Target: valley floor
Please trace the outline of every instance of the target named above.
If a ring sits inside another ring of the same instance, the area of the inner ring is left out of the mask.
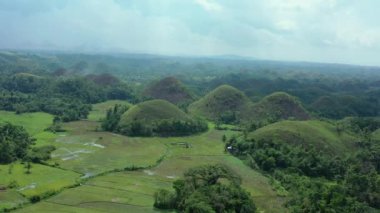
[[[15,180],[18,185],[15,189],[0,191],[0,208],[24,207],[17,210],[19,212],[141,212],[155,212],[153,194],[160,188],[172,190],[172,182],[181,176],[183,172],[192,167],[205,164],[222,163],[232,168],[243,180],[242,186],[250,192],[255,203],[262,212],[286,212],[282,205],[285,198],[278,196],[269,183],[268,178],[246,166],[242,161],[224,152],[224,145],[221,139],[223,134],[232,135],[233,131],[221,131],[212,129],[205,133],[198,135],[186,137],[172,137],[168,138],[156,137],[149,138],[137,137],[128,137],[106,132],[95,131],[100,123],[95,121],[85,120],[74,122],[66,123],[63,128],[68,131],[55,134],[42,131],[46,127],[41,127],[39,133],[34,126],[34,136],[37,140],[36,146],[51,144],[57,148],[47,165],[32,164],[31,174],[26,174],[21,171],[25,170],[21,164],[15,164],[9,174],[9,166],[0,166],[0,172],[1,176],[0,185],[7,185],[11,180]],[[43,200],[34,204],[28,203],[28,199],[34,196],[40,196]],[[183,146],[187,143],[189,147]]]

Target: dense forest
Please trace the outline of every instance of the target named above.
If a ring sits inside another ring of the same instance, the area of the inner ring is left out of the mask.
[[[346,154],[345,157],[325,152],[318,147],[283,143],[283,142],[270,139],[257,139],[246,137],[233,137],[227,140],[225,145],[227,151],[227,147],[234,147],[228,151],[241,158],[253,169],[260,169],[267,173],[284,188],[291,193],[290,199],[287,204],[294,212],[330,212],[334,211],[343,212],[371,212],[371,207],[378,210],[380,202],[379,186],[380,158],[380,146],[379,141],[372,140],[371,135],[374,130],[380,128],[379,120],[369,119],[355,119],[347,124],[345,128],[358,132],[363,136],[354,143],[355,151],[351,154]]]

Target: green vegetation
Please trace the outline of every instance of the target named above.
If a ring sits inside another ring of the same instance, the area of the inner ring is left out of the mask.
[[[29,134],[33,136],[38,133],[39,133],[50,126],[52,124],[53,120],[53,116],[49,114],[40,112],[30,113],[17,114],[14,112],[4,111],[0,111],[0,123],[4,123],[8,122],[13,124],[15,125],[22,126],[26,129]]]
[[[1,199],[0,206],[0,211],[4,211],[6,209],[12,209],[21,207],[24,204],[28,202],[28,200],[22,196],[22,195],[17,192],[13,190],[0,190],[0,201]]]
[[[372,133],[374,139],[378,141],[380,141],[380,129],[377,130]]]
[[[183,106],[188,104],[194,99],[193,96],[189,90],[183,85],[181,81],[180,81],[174,77],[167,77],[151,84],[144,90],[143,95],[153,99],[161,99],[166,100],[170,102],[179,106]]]
[[[0,212],[18,208],[22,212],[157,212],[162,210],[153,207],[170,208],[166,211],[201,211],[272,212],[376,212],[380,209],[379,183],[380,157],[380,75],[379,68],[339,65],[240,60],[232,59],[172,57],[144,55],[103,55],[0,52],[0,200]],[[152,98],[164,100],[145,100]],[[208,123],[198,118],[207,119]]]
[[[48,139],[44,144],[51,144],[55,146],[56,150],[52,152],[52,159],[47,162],[52,165],[57,165],[61,168],[81,173],[85,176],[89,177],[109,171],[118,170],[147,167],[155,164],[164,154],[166,149],[164,145],[159,143],[155,140],[145,140],[143,141],[138,138],[130,138],[112,133],[106,132],[96,132],[97,123],[88,121],[78,121],[64,124],[63,127],[66,131]]]
[[[55,146],[49,145],[47,145],[43,146],[33,147],[27,154],[25,160],[29,162],[30,161],[36,163],[42,163],[50,159],[51,157],[51,153],[56,149]]]
[[[0,125],[0,164],[6,164],[10,163],[19,159],[26,159],[28,149],[33,142],[33,141],[28,134],[25,129],[21,126],[15,126],[9,123],[4,125]]]
[[[116,105],[112,108],[107,110],[106,116],[102,121],[101,126],[103,130],[108,131],[116,131],[118,130],[118,126],[122,115],[129,109],[129,107],[125,105]]]
[[[293,212],[305,211],[310,212],[327,212],[331,211],[346,212],[369,212],[379,208],[379,161],[380,147],[378,143],[367,137],[357,138],[349,144],[348,133],[341,129],[334,131],[332,125],[317,121],[304,121],[300,122],[290,121],[284,121],[264,127],[253,132],[250,139],[242,137],[238,138],[234,137],[230,138],[226,144],[226,148],[233,154],[238,156],[254,169],[260,169],[271,175],[275,184],[278,180],[276,187],[291,192],[286,206]],[[363,129],[369,129],[374,124],[369,120],[359,120]]]
[[[155,201],[154,206],[161,209],[177,209],[181,211],[190,212],[248,212],[252,213],[256,212],[256,207],[252,201],[249,194],[240,187],[241,178],[237,176],[227,167],[223,165],[210,165],[193,168],[185,172],[183,179],[176,180],[173,184],[173,188],[175,189],[175,194],[165,189],[161,189],[155,193]]]
[[[218,122],[227,123],[233,123],[237,122],[242,113],[249,104],[249,99],[240,91],[235,88],[228,85],[222,85],[215,89],[199,100],[195,102],[189,106],[189,111],[193,114],[202,116],[210,120]]]
[[[108,110],[113,108],[116,105],[124,105],[130,107],[131,105],[129,102],[121,100],[111,100],[107,101],[99,103],[92,105],[92,109],[89,114],[88,116],[88,120],[93,121],[99,121],[105,118],[106,115]]]
[[[136,105],[132,107],[122,115],[116,131],[126,135],[135,136],[145,136],[160,135],[164,136],[187,135],[202,132],[207,130],[207,123],[201,120],[191,117],[174,105],[164,100],[151,100]]]
[[[277,92],[265,97],[257,103],[252,105],[245,113],[243,117],[244,122],[252,123],[253,126],[259,127],[281,120],[289,119],[296,120],[306,120],[310,118],[308,112],[304,109],[299,101],[295,98],[286,93],[282,92]]]
[[[229,84],[239,89],[249,96],[252,100],[259,101],[264,97],[278,91],[282,91],[298,98],[307,110],[319,116],[335,119],[339,119],[350,116],[358,116],[362,117],[375,116],[379,116],[380,101],[378,98],[380,94],[379,81],[375,73],[361,76],[357,75],[359,72],[353,71],[357,68],[350,66],[343,66],[329,67],[328,65],[318,66],[312,66],[297,64],[280,64],[275,68],[271,67],[272,63],[262,64],[258,71],[243,73],[229,73],[218,77],[212,80],[207,84],[214,87],[224,84]],[[270,67],[265,70],[266,65]],[[305,67],[303,71],[301,67]],[[333,71],[335,69],[339,70]]]
[[[10,187],[10,191],[15,190],[25,196],[29,199],[40,199],[55,193],[59,191],[63,188],[72,186],[76,184],[80,174],[71,171],[67,171],[39,164],[31,164],[30,173],[27,173],[28,168],[26,168],[26,164],[14,163],[15,164],[4,165],[0,165],[0,176],[2,177],[0,180],[0,185],[3,186]]]
[[[190,118],[189,116],[174,105],[166,101],[162,100],[152,100],[150,101],[143,102],[132,107],[124,114],[121,120],[122,123],[130,123],[136,120],[147,121],[145,122],[151,123],[158,120],[171,119],[186,120]]]
[[[124,142],[114,148],[109,147],[107,142],[95,143],[105,145],[103,149],[94,147],[95,152],[79,154],[78,162],[76,159],[63,161],[60,156],[53,157],[52,161],[57,161],[60,167],[77,170],[87,174],[91,174],[95,176],[87,181],[82,185],[74,189],[69,189],[35,205],[25,208],[25,211],[41,211],[54,208],[61,210],[74,209],[79,212],[94,211],[109,211],[122,212],[127,209],[136,212],[153,212],[154,194],[159,189],[170,189],[174,181],[190,168],[210,164],[224,164],[231,168],[234,173],[242,177],[242,187],[251,193],[253,200],[258,208],[271,212],[285,212],[281,205],[283,201],[276,194],[272,189],[267,178],[243,164],[239,159],[224,153],[224,145],[220,140],[225,133],[229,136],[234,132],[211,130],[198,135],[183,137],[146,137],[142,138],[136,137],[130,138],[109,133],[95,133],[104,138],[109,138],[113,136],[124,139]],[[72,122],[64,125],[66,136],[59,136],[63,143],[62,151],[66,148],[74,151],[79,144],[73,143],[81,138],[85,141],[89,139],[83,136],[94,134],[91,130],[96,125],[90,125],[88,121]],[[126,167],[126,170],[144,168],[136,171],[125,171],[105,174],[100,176],[96,176],[100,172],[109,171],[116,167],[121,170]],[[89,146],[81,146],[80,149],[89,149]],[[180,142],[186,142],[189,146],[183,146]],[[74,138],[70,137],[71,133],[78,136]],[[59,154],[59,148],[52,154]],[[158,162],[157,166],[150,167]],[[79,158],[86,158],[89,160],[83,160]],[[138,162],[148,162],[143,164]]]
[[[248,135],[248,138],[251,138],[255,140],[264,140],[273,141],[277,143],[281,143],[292,144],[296,146],[313,147],[324,152],[337,154],[343,157],[346,154],[352,153],[354,149],[354,143],[358,139],[344,131],[339,131],[336,125],[327,122],[314,120],[309,121],[283,121],[272,124],[256,130]]]
[[[71,78],[56,78],[49,76],[40,77],[32,74],[23,73],[14,75],[9,77],[1,76],[0,82],[3,82],[0,87],[0,109],[4,110],[13,111],[19,113],[43,111],[55,115],[60,120],[65,122],[87,118],[88,114],[91,109],[91,103],[100,102],[109,99],[123,99],[136,100],[130,88],[121,82],[116,85],[110,85],[106,86],[98,84],[90,79],[81,77]]]

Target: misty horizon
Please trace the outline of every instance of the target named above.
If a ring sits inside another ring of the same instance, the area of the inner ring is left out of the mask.
[[[314,0],[306,1],[295,0],[283,1],[272,0],[263,2],[257,1],[239,1],[239,3],[227,1],[202,0],[175,1],[171,0],[156,2],[158,1],[76,1],[68,0],[58,1],[38,0],[34,1],[16,0],[14,1],[0,1],[0,22],[3,27],[0,31],[0,50],[26,50],[70,52],[90,54],[146,54],[187,57],[221,57],[225,56],[250,59],[283,61],[349,64],[379,66],[380,46],[380,25],[375,21],[380,18],[376,10],[380,3],[374,0],[363,2],[331,0],[327,1]]]

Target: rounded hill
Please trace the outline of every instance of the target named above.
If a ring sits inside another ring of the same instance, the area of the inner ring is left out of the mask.
[[[123,124],[128,123],[135,121],[140,121],[148,123],[154,122],[158,120],[167,119],[186,120],[191,118],[185,113],[176,106],[167,101],[163,100],[149,100],[136,105],[132,107],[122,116],[121,121]]]
[[[335,125],[326,122],[314,120],[310,120],[308,121],[281,121],[261,128],[249,134],[248,137],[252,139],[259,140],[272,141],[280,143],[285,143],[296,146],[302,146],[308,148],[312,147],[330,154],[335,154],[343,156],[344,154],[353,152],[356,138],[345,132],[338,132]]]
[[[217,121],[221,121],[225,123],[229,123],[237,121],[238,118],[243,110],[248,106],[250,102],[244,93],[237,89],[231,86],[227,85],[223,85],[218,87],[199,100],[195,102],[189,106],[189,111],[193,114],[199,115],[211,120]]]
[[[203,121],[194,118],[187,114],[171,103],[165,100],[150,100],[138,104],[132,107],[122,115],[119,124],[120,132],[127,135],[136,136],[145,136],[160,135],[164,136],[181,135],[187,135],[207,130],[207,124]]]
[[[190,101],[194,99],[190,91],[184,86],[182,82],[177,79],[173,77],[168,77],[156,82],[155,82],[150,85],[144,90],[143,95],[152,98],[157,99],[161,99],[166,100],[174,104],[181,104],[190,102]]]
[[[252,105],[246,113],[247,114],[243,118],[244,121],[251,121],[267,123],[272,123],[283,119],[306,120],[310,118],[309,114],[304,108],[300,102],[294,97],[284,92],[277,92],[265,97],[259,102]]]

